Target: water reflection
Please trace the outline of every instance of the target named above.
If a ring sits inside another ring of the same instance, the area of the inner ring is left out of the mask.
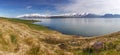
[[[42,21],[43,22],[37,22],[34,24],[39,24],[50,27],[50,28],[66,34],[73,35],[89,36],[95,36],[107,34],[115,32],[120,31],[120,19],[118,18],[55,18],[57,19],[53,18],[55,19],[38,19]]]

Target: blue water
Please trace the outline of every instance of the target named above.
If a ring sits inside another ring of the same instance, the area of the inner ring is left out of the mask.
[[[50,28],[51,29],[53,29],[62,33],[70,35],[74,35],[87,36],[96,36],[108,34],[113,33],[119,31],[120,31],[120,18],[56,18],[52,19],[36,19],[39,20],[43,21],[41,22],[35,22],[35,24],[38,24],[46,26]]]

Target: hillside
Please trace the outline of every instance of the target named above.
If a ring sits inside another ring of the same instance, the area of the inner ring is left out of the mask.
[[[120,53],[120,32],[118,32],[111,34],[106,35],[97,37],[89,37],[91,38],[85,37],[71,36],[62,34],[56,31],[50,30],[43,26],[33,24],[31,23],[36,21],[28,20],[11,19],[7,18],[0,18],[0,55],[119,55]],[[100,46],[103,46],[101,47],[95,47],[95,45]],[[98,45],[95,43],[103,43],[100,45],[100,44]]]

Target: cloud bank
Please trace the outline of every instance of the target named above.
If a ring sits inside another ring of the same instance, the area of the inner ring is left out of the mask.
[[[119,13],[120,15],[120,5],[119,7],[120,3],[120,0],[71,0],[71,3],[66,5],[62,5],[58,7],[60,9],[65,11],[66,12],[75,12],[79,13],[77,12],[82,13],[86,13],[84,12],[89,13],[93,13],[100,14],[111,13],[115,14],[113,13]]]

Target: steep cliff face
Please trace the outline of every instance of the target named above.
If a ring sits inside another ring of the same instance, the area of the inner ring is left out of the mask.
[[[120,52],[118,51],[120,48],[119,49],[120,41],[120,32],[115,33],[108,35],[97,37],[86,38],[80,37],[71,36],[62,34],[55,31],[49,30],[46,28],[45,27],[31,24],[31,21],[29,21],[13,19],[0,18],[0,55],[77,55],[94,54],[92,55],[98,54],[98,53],[103,55],[107,55],[107,53],[114,54],[119,54]],[[100,47],[96,47],[96,45],[98,46]],[[95,48],[99,48],[99,50],[97,49]],[[117,53],[116,51],[117,49]]]

